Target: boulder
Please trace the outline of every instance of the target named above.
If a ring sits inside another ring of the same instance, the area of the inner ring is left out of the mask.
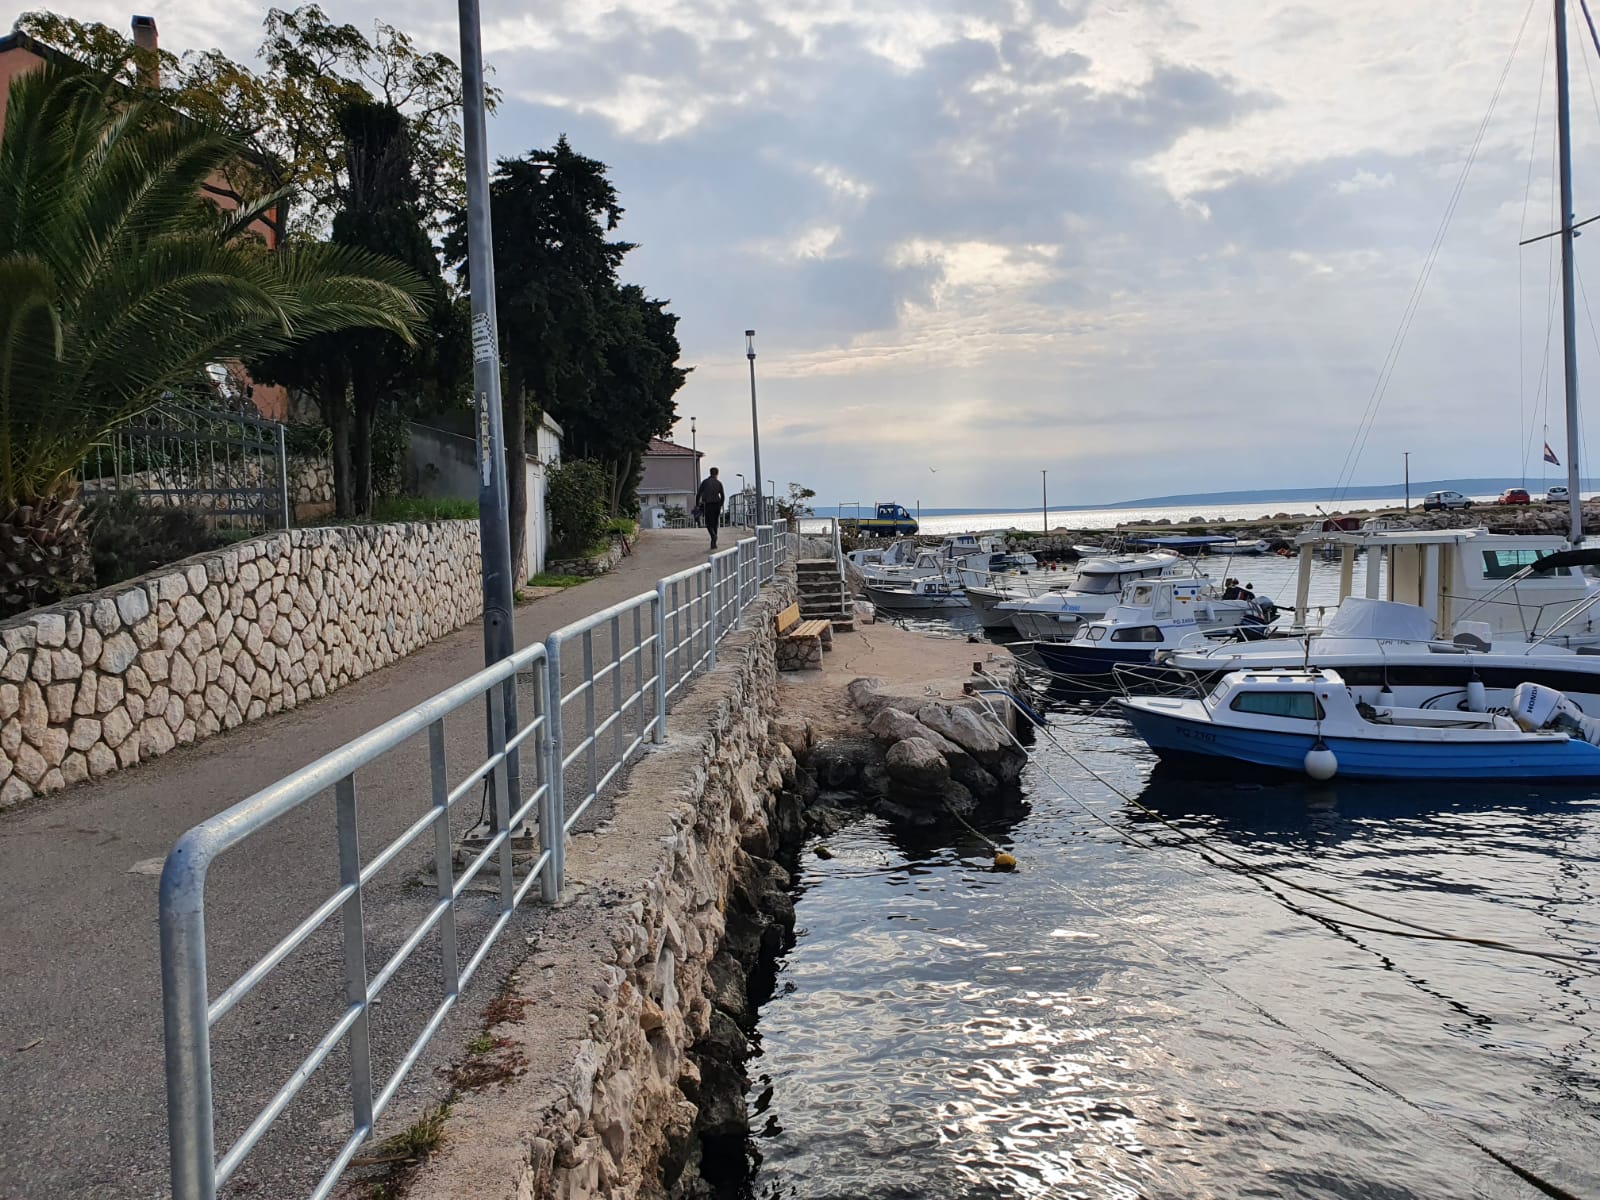
[[[951,771],[949,763],[936,745],[926,738],[912,737],[898,742],[888,750],[884,764],[896,783],[911,790],[930,793],[938,790],[950,780]]]
[[[957,746],[946,738],[903,710],[891,706],[880,709],[868,725],[869,731],[881,741],[890,744],[913,738],[920,738],[930,741],[946,756],[957,752]]]
[[[803,761],[814,773],[818,784],[825,789],[839,789],[853,786],[867,765],[883,762],[883,751],[874,741],[863,739],[837,739],[815,746],[807,752]]]
[[[875,677],[860,677],[848,684],[846,690],[851,703],[859,710],[870,716],[874,714],[887,702],[876,694],[883,685],[883,679]]]
[[[771,727],[775,736],[796,756],[803,754],[812,745],[812,732],[809,722],[802,718],[780,718],[773,719]]]
[[[967,709],[939,704],[927,704],[917,713],[917,720],[972,755],[988,757],[997,753],[1008,740],[1003,738],[999,730]]]

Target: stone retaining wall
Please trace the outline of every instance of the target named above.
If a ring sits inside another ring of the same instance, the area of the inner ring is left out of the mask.
[[[794,778],[796,758],[772,728],[781,704],[774,660],[774,614],[794,598],[793,574],[785,569],[747,612],[743,630],[730,634],[719,647],[718,667],[693,685],[668,717],[669,741],[640,760],[616,798],[615,819],[594,836],[575,838],[567,860],[575,895],[551,916],[540,946],[496,1007],[527,1015],[492,1026],[488,1032],[513,1079],[504,1086],[455,1098],[441,1153],[407,1183],[411,1200],[438,1200],[474,1194],[488,1200],[602,1200],[662,1196],[663,1183],[692,1170],[697,1138],[743,1122],[743,1104],[737,1079],[714,1087],[710,1074],[728,1071],[716,1048],[744,1044],[734,1019],[745,1003],[743,981],[729,948],[775,936],[775,923],[749,904],[752,891],[775,895],[780,908],[787,879],[770,857],[780,789]]]
[[[0,623],[0,808],[157,757],[174,748],[317,697],[391,663],[468,622],[482,611],[476,521],[300,529],[276,533],[191,558],[162,571]]]

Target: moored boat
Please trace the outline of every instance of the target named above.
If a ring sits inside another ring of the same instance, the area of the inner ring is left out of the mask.
[[[941,575],[894,582],[866,583],[865,589],[868,599],[879,608],[906,611],[967,608],[968,602],[962,589],[953,585]]]
[[[1159,577],[1129,582],[1117,604],[1102,618],[1082,624],[1069,642],[1033,642],[1025,651],[1052,673],[1073,678],[1107,675],[1120,665],[1149,663],[1157,651],[1192,644],[1212,636],[1260,636],[1277,615],[1268,601],[1226,599],[1218,595],[1207,577]]]
[[[1117,701],[1137,733],[1163,758],[1309,775],[1314,778],[1443,779],[1600,780],[1600,721],[1585,717],[1555,691],[1524,684],[1514,696],[1513,717],[1486,711],[1442,711],[1380,703],[1376,689],[1353,688],[1332,669],[1288,669],[1228,672],[1206,694],[1196,697],[1129,697]]]

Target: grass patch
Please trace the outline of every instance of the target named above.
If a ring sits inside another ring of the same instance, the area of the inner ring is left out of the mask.
[[[610,519],[607,523],[605,531],[608,537],[620,536],[631,540],[636,534],[638,529],[637,521],[629,518],[618,517]]]
[[[444,1139],[445,1125],[451,1105],[444,1103],[429,1108],[411,1126],[379,1143],[377,1157],[389,1158],[393,1157],[413,1161],[425,1160],[438,1150]]]
[[[486,1032],[482,1032],[466,1044],[468,1053],[475,1056],[485,1054],[494,1049],[498,1042]]]
[[[433,521],[463,519],[477,519],[479,514],[477,501],[452,498],[393,497],[375,502],[372,519],[380,522]]]
[[[542,572],[535,575],[528,580],[528,586],[535,587],[549,587],[566,588],[576,586],[587,581],[587,577],[574,575],[557,574]]]

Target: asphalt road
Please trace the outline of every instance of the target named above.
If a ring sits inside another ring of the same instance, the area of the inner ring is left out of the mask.
[[[0,1198],[26,1200],[88,1195],[106,1199],[167,1195],[167,1154],[156,902],[160,860],[184,830],[456,682],[481,666],[481,632],[476,623],[403,661],[311,704],[0,816],[0,923],[4,985],[0,1013]],[[206,893],[212,997],[323,899],[336,885],[337,856],[331,795],[311,800],[216,863]],[[338,918],[315,935],[212,1032],[219,1149],[227,1146],[345,1007]],[[336,1051],[267,1139],[246,1161],[227,1193],[278,1198],[302,1194],[350,1130],[348,1066],[343,1050]],[[516,611],[518,646],[542,639],[556,628],[651,588],[657,578],[705,560],[704,533],[693,530],[647,533],[614,573]],[[447,1090],[443,1073],[478,1027],[483,1004],[536,938],[542,910],[526,908],[486,958],[477,981],[400,1090],[396,1110],[415,1109]],[[357,774],[362,846],[368,859],[426,809],[430,795],[425,734]],[[373,1059],[379,1087],[441,999],[435,941],[430,937],[394,978],[372,1010]],[[426,833],[366,888],[369,975],[380,968],[427,909],[434,890],[422,871],[432,852]],[[483,711],[473,703],[446,721],[451,780],[461,779],[484,755]],[[463,964],[493,920],[493,894],[464,896],[459,917]],[[587,784],[587,762],[569,769],[569,811]],[[563,663],[567,691],[582,678],[580,652]],[[588,712],[581,701],[564,710],[568,729],[581,728]],[[591,828],[608,815],[604,798],[585,813],[579,828]],[[457,833],[478,818],[477,803],[458,805]],[[598,691],[597,722],[613,698],[609,679]],[[595,657],[603,660],[610,648],[608,631],[597,635]],[[624,621],[619,644],[632,645],[632,623]]]

